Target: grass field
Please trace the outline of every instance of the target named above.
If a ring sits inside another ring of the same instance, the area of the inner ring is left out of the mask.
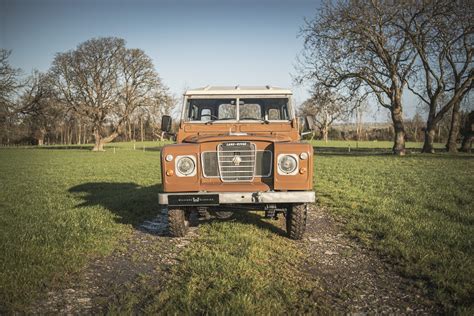
[[[64,280],[70,272],[81,269],[91,257],[106,255],[117,245],[117,238],[128,235],[135,225],[156,213],[156,193],[160,190],[159,151],[134,150],[130,144],[116,144],[117,152],[93,153],[87,150],[6,149],[0,150],[0,300],[0,312],[21,311],[39,293],[49,285]],[[398,265],[405,274],[419,279],[433,289],[436,296],[447,308],[472,308],[474,265],[473,235],[474,156],[441,154],[431,155],[412,154],[405,157],[394,157],[390,155],[324,153],[315,157],[315,185],[319,201],[345,222],[347,232],[374,248]],[[237,224],[222,222],[202,226],[199,238],[188,246],[173,273],[173,281],[147,307],[150,312],[162,307],[171,312],[174,306],[181,306],[180,312],[205,312],[205,302],[219,302],[219,311],[226,312],[239,305],[242,313],[270,313],[283,310],[292,311],[299,310],[297,302],[305,286],[295,268],[302,258],[291,241],[249,223]],[[293,267],[291,277],[285,278],[277,271],[279,266]],[[271,302],[261,299],[276,288],[283,288]],[[240,295],[232,298],[225,295],[230,287]],[[331,147],[345,147],[344,143],[331,143]],[[150,143],[146,148],[157,147],[155,143]]]
[[[465,155],[449,155],[445,154],[431,155],[414,154],[406,157],[380,156],[346,156],[322,155],[316,158],[315,186],[320,204],[326,205],[346,223],[347,230],[354,236],[395,260],[407,275],[426,281],[432,286],[439,301],[448,307],[470,305],[474,289],[474,250],[472,242],[474,234],[474,157]]]
[[[159,152],[125,151],[94,153],[86,150],[6,149],[0,151],[0,228],[0,302],[4,302],[9,308],[21,309],[22,305],[34,298],[34,294],[52,282],[60,282],[66,273],[76,270],[84,265],[90,257],[109,253],[114,247],[118,237],[128,233],[133,225],[156,213],[156,195],[159,191],[160,175]],[[89,197],[85,203],[83,197]]]

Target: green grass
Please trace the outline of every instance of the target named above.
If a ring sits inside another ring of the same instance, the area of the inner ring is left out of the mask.
[[[346,227],[351,234],[395,260],[407,275],[425,280],[433,287],[437,298],[447,308],[472,308],[472,299],[474,292],[474,250],[473,246],[474,226],[474,157],[465,155],[424,155],[418,154],[405,157],[381,156],[348,156],[326,155],[317,156],[315,160],[315,179],[317,195],[320,203],[327,206],[347,223]]]
[[[7,149],[0,152],[0,314],[2,307],[8,310],[20,310],[49,284],[59,281],[69,273],[81,268],[91,257],[109,253],[114,247],[118,238],[129,233],[132,226],[157,211],[156,195],[159,190],[160,174],[159,152],[130,151],[95,153],[85,150],[63,150]]]
[[[116,152],[94,153],[87,150],[0,149],[0,313],[22,310],[51,284],[61,284],[71,272],[81,269],[91,257],[107,255],[116,247],[119,239],[128,235],[134,226],[157,213],[156,195],[160,189],[159,153],[155,151],[130,150],[134,144],[124,143]],[[319,201],[345,222],[347,231],[392,260],[408,275],[422,280],[447,308],[472,309],[474,266],[473,236],[474,156],[441,154],[433,155],[414,154],[403,157],[384,155],[336,153],[317,155],[315,159],[315,184]],[[118,305],[111,306],[113,310],[125,312],[133,310],[155,312],[161,310],[173,313],[191,312],[200,313],[212,312],[208,307],[213,305],[218,313],[294,313],[302,311],[303,306],[297,303],[311,286],[303,282],[299,268],[304,256],[296,248],[294,243],[275,233],[271,225],[252,215],[243,220],[205,224],[200,229],[200,237],[186,248],[172,272],[172,279],[161,292],[151,291],[127,293]],[[323,306],[310,306],[320,311]]]
[[[172,277],[166,281],[163,289],[150,288],[145,280],[140,287],[126,292],[116,301],[109,305],[109,311],[113,314],[140,314],[189,315],[204,314],[227,315],[242,315],[299,314],[326,310],[326,306],[318,306],[307,299],[314,285],[308,282],[299,267],[305,256],[292,241],[282,236],[280,231],[270,222],[264,220],[257,214],[249,213],[237,216],[238,220],[211,222],[200,227],[199,237],[190,244],[180,256],[177,264],[172,267]]]

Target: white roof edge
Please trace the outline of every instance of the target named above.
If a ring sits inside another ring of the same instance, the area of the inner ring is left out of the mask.
[[[192,89],[185,92],[185,96],[194,95],[273,95],[277,94],[286,95],[292,95],[291,90],[277,87],[273,87],[268,85],[264,86],[246,86],[236,85],[234,86],[207,86],[202,88]]]

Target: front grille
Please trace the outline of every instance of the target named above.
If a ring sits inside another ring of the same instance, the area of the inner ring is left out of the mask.
[[[254,179],[256,163],[256,148],[255,144],[248,142],[226,142],[218,145],[217,152],[219,174],[223,182],[248,182]]]
[[[273,152],[269,150],[257,150],[256,153],[255,177],[271,177],[272,172],[273,160]],[[218,163],[217,151],[207,151],[202,153],[201,157],[202,163],[203,176],[206,178],[220,178]]]

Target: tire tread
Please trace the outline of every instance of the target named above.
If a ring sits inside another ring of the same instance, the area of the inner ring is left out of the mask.
[[[183,237],[186,235],[188,228],[186,225],[185,215],[185,211],[181,209],[171,209],[169,210],[168,211],[168,218],[169,232],[170,236],[175,237]]]
[[[307,204],[296,204],[290,206],[287,213],[286,220],[287,233],[289,238],[296,240],[301,240],[303,237],[306,229],[307,213]]]

